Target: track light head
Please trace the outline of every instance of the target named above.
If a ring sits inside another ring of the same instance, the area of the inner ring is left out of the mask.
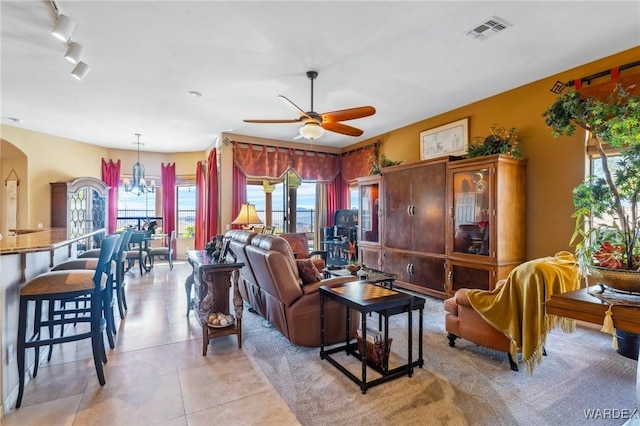
[[[76,24],[73,20],[66,16],[67,15],[60,14],[52,31],[52,35],[56,38],[62,41],[67,42],[71,36]]]
[[[83,80],[90,70],[90,67],[85,63],[81,61],[80,61],[72,71],[71,74],[73,77],[79,80]]]
[[[67,50],[64,57],[68,61],[74,64],[78,64],[82,58],[84,51],[84,47],[78,43],[74,42],[70,42]]]

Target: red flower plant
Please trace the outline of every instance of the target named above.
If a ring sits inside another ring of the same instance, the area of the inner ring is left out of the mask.
[[[614,245],[609,242],[604,242],[601,246],[599,250],[594,253],[594,258],[599,266],[604,267],[612,268],[616,268],[620,269],[624,267],[623,264],[623,258],[625,251],[623,246],[618,244]]]

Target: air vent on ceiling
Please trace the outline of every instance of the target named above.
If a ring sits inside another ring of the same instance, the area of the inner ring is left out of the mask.
[[[465,34],[470,37],[478,40],[483,41],[487,39],[491,36],[496,34],[502,31],[511,26],[512,25],[499,18],[493,16],[487,19],[483,22],[477,25],[471,30]]]

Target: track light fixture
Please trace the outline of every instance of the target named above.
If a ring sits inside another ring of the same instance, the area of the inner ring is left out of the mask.
[[[73,70],[72,69],[71,75],[75,78],[79,80],[83,80],[90,70],[90,67],[85,63],[81,61],[80,62],[79,61]]]
[[[60,14],[52,31],[52,35],[63,42],[67,42],[71,36],[75,27],[76,23],[71,19],[65,15]]]
[[[61,13],[55,0],[50,0],[51,7],[58,17],[51,33],[56,38],[64,42],[68,45],[64,58],[69,62],[75,65],[74,69],[71,72],[71,76],[80,81],[84,79],[90,70],[90,68],[86,63],[81,61],[84,51],[84,47],[80,44],[70,39],[76,26],[76,22],[67,16]]]
[[[68,46],[68,48],[65,54],[65,59],[73,64],[78,64],[82,58],[84,51],[84,47],[78,43],[71,41]]]

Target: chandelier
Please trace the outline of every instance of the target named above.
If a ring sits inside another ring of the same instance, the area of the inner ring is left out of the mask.
[[[139,141],[141,134],[136,133],[137,141],[133,143],[137,145],[137,162],[134,164],[132,172],[132,181],[126,177],[123,181],[124,183],[124,188],[126,192],[130,192],[137,195],[141,195],[147,193],[153,193],[155,190],[155,181],[151,179],[151,184],[148,186],[145,178],[145,168],[140,162],[140,144],[145,145]]]

